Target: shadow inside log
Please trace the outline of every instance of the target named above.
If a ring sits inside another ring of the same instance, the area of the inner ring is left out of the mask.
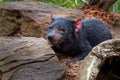
[[[98,74],[96,78],[96,80],[120,80],[120,57],[118,56],[114,56],[106,58],[105,62],[103,64],[100,68],[100,72]]]

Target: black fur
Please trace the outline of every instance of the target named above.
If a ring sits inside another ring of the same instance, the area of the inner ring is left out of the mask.
[[[47,33],[48,38],[51,43],[53,42],[53,48],[55,51],[55,52],[59,51],[63,52],[63,53],[68,55],[75,56],[74,60],[80,60],[84,59],[85,55],[86,57],[89,52],[90,52],[93,47],[100,43],[104,41],[112,38],[111,32],[109,30],[101,21],[95,18],[86,20],[82,20],[82,28],[78,31],[80,32],[76,32],[75,29],[75,24],[74,26],[75,21],[71,19],[65,18],[57,18],[53,20],[50,25],[48,29],[48,35]],[[54,37],[56,36],[58,37],[56,34],[59,34],[59,37],[59,38],[58,38],[56,43],[54,43]]]

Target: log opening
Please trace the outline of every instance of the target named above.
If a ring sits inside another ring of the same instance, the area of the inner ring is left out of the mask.
[[[106,58],[105,62],[103,64],[100,68],[100,71],[97,76],[96,80],[120,80],[120,57],[118,56],[114,56]]]

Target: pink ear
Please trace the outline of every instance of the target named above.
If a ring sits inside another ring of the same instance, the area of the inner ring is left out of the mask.
[[[79,19],[74,23],[75,27],[75,31],[77,32],[82,28],[82,24],[81,19]]]

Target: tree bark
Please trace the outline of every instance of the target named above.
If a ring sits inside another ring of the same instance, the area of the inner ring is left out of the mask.
[[[104,9],[102,10],[107,10],[118,0],[90,0],[89,5],[91,6],[95,6],[95,5],[99,8]]]

